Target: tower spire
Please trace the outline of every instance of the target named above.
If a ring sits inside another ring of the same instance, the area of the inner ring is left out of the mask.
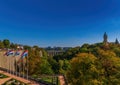
[[[119,42],[117,38],[116,37],[115,44],[119,44]]]
[[[105,32],[103,36],[103,43],[107,44],[108,42],[107,38],[108,39],[107,33]]]

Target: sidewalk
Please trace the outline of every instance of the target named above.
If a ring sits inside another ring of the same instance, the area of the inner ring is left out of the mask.
[[[4,84],[5,82],[11,79],[11,77],[8,78],[0,79],[0,85]]]
[[[30,85],[38,85],[40,84],[36,84],[28,80],[18,77],[14,75],[12,75],[6,72],[2,71],[0,71],[0,73],[4,74],[4,75],[8,76],[8,78],[0,79],[0,85],[13,78],[20,81]]]

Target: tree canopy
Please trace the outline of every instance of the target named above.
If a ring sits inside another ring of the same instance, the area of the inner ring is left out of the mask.
[[[65,51],[63,54],[51,57],[47,55],[47,54],[46,50],[37,46],[36,45],[32,47],[27,45],[23,45],[25,50],[27,49],[29,52],[29,71],[29,75],[40,75],[47,74],[45,75],[58,74],[64,74],[67,78],[68,81],[70,85],[119,85],[120,83],[120,44],[116,43],[110,43],[106,44],[102,43],[97,43],[93,44],[84,44],[80,47],[77,47],[71,48]],[[5,39],[6,40],[0,41],[0,48],[9,48],[16,49],[16,48],[18,44],[11,43],[9,40]],[[61,50],[60,48],[56,48],[56,50],[60,49]],[[42,52],[42,57],[41,55]]]

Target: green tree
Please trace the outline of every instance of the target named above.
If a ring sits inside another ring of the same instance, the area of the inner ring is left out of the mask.
[[[39,70],[39,74],[53,74],[53,70],[50,68],[52,68],[48,61],[46,59],[42,59],[41,65],[40,63],[39,66],[40,64]]]
[[[68,60],[59,60],[59,73],[62,74],[66,74],[66,71],[70,68],[70,64]]]
[[[12,43],[10,44],[10,48],[15,49],[17,49],[17,46],[19,45]]]
[[[98,78],[98,76],[100,72],[97,68],[96,61],[97,59],[94,55],[86,53],[80,53],[78,54],[77,54],[75,58],[72,59],[70,63],[71,63],[71,67],[67,72],[67,77],[70,84],[71,85],[101,85],[101,83]]]
[[[3,42],[5,48],[9,48],[10,46],[10,41],[8,39],[4,39]]]
[[[36,49],[35,50],[29,49],[29,58],[28,56],[29,60],[29,67],[30,65],[29,70],[30,75],[35,75],[48,74],[52,74],[53,72],[51,68],[52,68],[52,67],[46,58],[46,57],[43,56],[42,58],[40,55],[40,50]]]
[[[0,49],[4,48],[4,45],[2,41],[0,41]]]
[[[99,55],[101,55],[99,58],[100,61],[102,65],[104,72],[104,76],[106,81],[104,83],[108,85],[118,85],[120,83],[119,79],[120,81],[120,77],[117,76],[120,76],[120,58],[116,56],[116,54],[112,51],[107,51],[101,50],[100,52],[99,50]]]
[[[27,45],[24,45],[24,49],[27,50],[31,50],[31,47]]]
[[[59,68],[59,63],[51,57],[48,57],[48,61],[52,67],[52,69],[55,74],[59,74],[59,70],[60,66]]]

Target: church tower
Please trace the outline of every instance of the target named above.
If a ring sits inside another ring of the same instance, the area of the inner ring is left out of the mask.
[[[117,38],[116,39],[115,44],[119,44],[119,42]]]
[[[107,41],[108,37],[106,33],[105,31],[103,38],[103,43],[106,44],[108,43],[108,39]]]

